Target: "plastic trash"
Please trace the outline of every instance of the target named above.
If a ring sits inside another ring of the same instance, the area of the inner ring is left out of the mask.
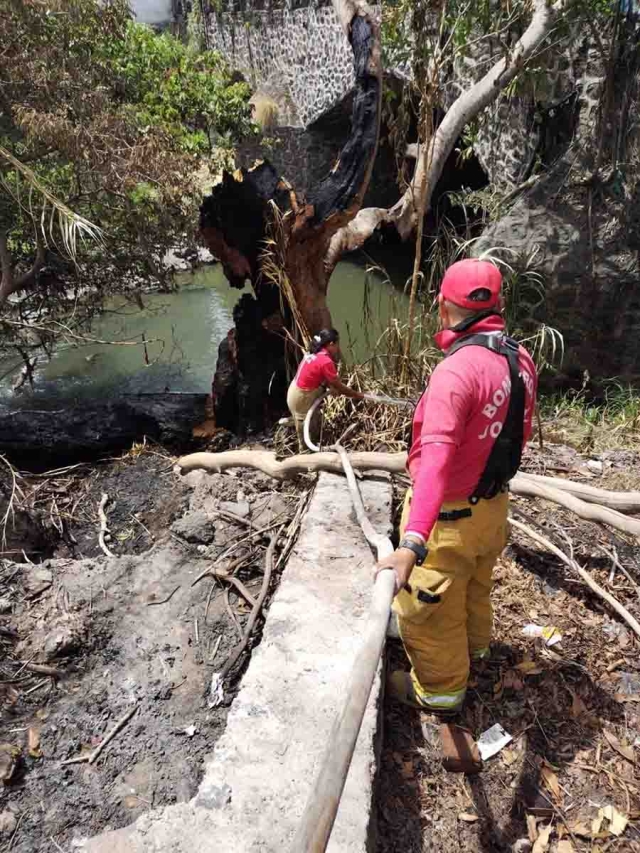
[[[555,626],[539,626],[535,624],[528,624],[522,629],[522,633],[526,636],[534,638],[541,638],[545,640],[546,646],[550,647],[562,641],[562,636]]]
[[[496,724],[481,734],[477,744],[483,762],[496,754],[512,741],[512,737],[500,724]]]

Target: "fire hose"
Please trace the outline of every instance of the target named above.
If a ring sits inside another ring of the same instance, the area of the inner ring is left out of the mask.
[[[310,425],[316,410],[330,393],[326,392],[315,400],[305,418],[303,430],[304,432],[304,440],[307,447],[314,452],[319,452],[321,448],[311,441],[310,432]],[[414,403],[412,401],[405,399],[394,398],[384,395],[365,394],[364,398],[372,402],[401,407],[413,408]],[[329,449],[337,449],[337,444]],[[344,460],[341,458],[344,468]]]
[[[364,715],[384,645],[392,601],[395,593],[395,574],[390,568],[378,572],[373,588],[373,594],[363,642],[355,658],[344,693],[345,699],[334,720],[320,768],[311,788],[299,826],[290,849],[291,853],[324,853],[331,834]],[[354,472],[347,453],[338,441],[332,447],[339,455],[347,480],[357,519],[365,537],[380,561],[392,554],[394,549],[390,539],[375,530],[367,516]],[[309,425],[315,411],[325,396],[317,399],[307,414],[304,425],[304,439],[310,450],[316,452],[320,449],[310,440]],[[407,401],[367,396],[371,399],[395,405],[411,405]]]

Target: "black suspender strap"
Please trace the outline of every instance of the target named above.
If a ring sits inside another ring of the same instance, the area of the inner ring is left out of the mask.
[[[476,487],[469,499],[473,504],[482,498],[492,498],[505,488],[520,466],[524,433],[525,385],[520,373],[518,356],[519,344],[501,332],[492,334],[476,334],[460,339],[447,350],[447,358],[466,346],[482,346],[506,358],[509,369],[511,388],[507,413],[500,432],[494,442],[484,470]]]

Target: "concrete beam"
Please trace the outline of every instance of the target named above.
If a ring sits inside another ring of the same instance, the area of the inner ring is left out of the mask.
[[[81,847],[89,853],[252,853],[287,853],[324,750],[334,717],[343,700],[343,691],[367,614],[370,599],[373,558],[356,521],[344,478],[323,472],[319,478],[297,542],[270,607],[262,639],[252,658],[228,717],[227,729],[215,746],[197,796],[188,803],[149,812],[131,826],[86,840]],[[373,783],[376,767],[376,748],[380,679],[374,685],[328,850],[332,853],[364,853],[371,848]],[[375,527],[386,534],[390,530],[391,486],[387,478],[362,480],[363,499]]]

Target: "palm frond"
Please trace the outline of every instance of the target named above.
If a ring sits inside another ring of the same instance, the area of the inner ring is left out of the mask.
[[[23,163],[4,147],[0,145],[0,158],[4,159],[14,170],[12,179],[6,174],[0,173],[0,186],[20,207],[34,221],[34,225],[40,229],[45,243],[49,240],[56,244],[56,233],[60,234],[65,254],[75,261],[77,255],[78,241],[87,239],[102,244],[104,240],[104,233],[102,229],[71,209],[44,186],[33,170]],[[38,210],[34,209],[33,197],[35,193],[42,200]]]

